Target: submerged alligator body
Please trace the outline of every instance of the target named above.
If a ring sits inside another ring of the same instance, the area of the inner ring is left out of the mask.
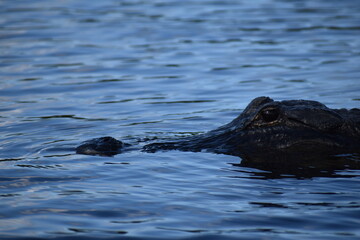
[[[267,97],[258,97],[253,100],[239,116],[229,123],[209,132],[172,141],[146,144],[141,150],[147,152],[155,152],[161,150],[176,150],[197,152],[204,151],[237,156],[244,158],[256,156],[276,156],[283,154],[297,155],[318,153],[337,154],[360,153],[360,109],[331,109],[316,101],[298,100],[275,101]],[[75,149],[78,154],[112,156],[126,150],[129,144],[124,143],[111,137],[102,137],[88,140]]]

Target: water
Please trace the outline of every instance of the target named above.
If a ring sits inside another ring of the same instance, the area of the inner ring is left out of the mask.
[[[335,1],[323,0],[301,1],[273,0],[245,1],[85,1],[0,1],[0,119],[1,128],[0,153],[0,235],[2,239],[34,237],[60,239],[94,238],[207,239],[358,239],[360,219],[360,170],[345,166],[336,169],[294,173],[273,173],[260,168],[239,166],[242,160],[236,157],[208,153],[160,152],[152,154],[132,151],[109,158],[74,154],[73,148],[84,140],[108,135],[127,140],[147,137],[172,138],[211,130],[235,118],[254,97],[265,95],[277,99],[314,99],[334,108],[359,107],[360,94],[360,4],[354,0]]]

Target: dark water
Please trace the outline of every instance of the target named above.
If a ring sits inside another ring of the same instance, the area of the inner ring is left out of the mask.
[[[345,164],[330,169],[310,168],[301,172],[274,172],[251,166],[242,166],[240,158],[209,153],[161,152],[152,154],[135,151],[118,155],[111,158],[75,155],[72,149],[83,140],[108,135],[121,139],[134,139],[147,137],[172,138],[207,131],[230,121],[255,97],[265,95],[277,99],[311,99],[320,101],[331,107],[360,107],[360,2],[352,0],[335,1],[329,0],[296,1],[282,0],[235,1],[177,1],[173,0],[85,1],[74,0],[54,1],[0,1],[0,129],[1,133],[0,148],[0,239],[28,237],[67,239],[129,238],[262,239],[360,239],[360,170]]]

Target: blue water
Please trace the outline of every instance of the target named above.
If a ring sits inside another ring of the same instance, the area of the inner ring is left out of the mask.
[[[360,108],[360,3],[353,0],[336,1],[332,0],[293,1],[285,0],[231,1],[120,0],[94,1],[67,0],[63,1],[0,1],[0,133],[0,238],[5,239],[35,237],[41,239],[120,239],[124,238],[151,239],[360,239],[360,170],[346,165],[332,170],[320,169],[316,171],[275,173],[258,168],[241,166],[242,159],[224,155],[170,151],[151,154],[133,151],[111,157],[75,155],[73,148],[84,140],[109,135],[126,141],[148,137],[173,138],[208,131],[228,122],[238,115],[254,97],[266,95],[276,99],[310,99],[319,101],[333,108]]]

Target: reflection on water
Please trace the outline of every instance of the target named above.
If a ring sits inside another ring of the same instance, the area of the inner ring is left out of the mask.
[[[317,158],[301,163],[283,162],[276,168],[268,162],[207,153],[162,152],[151,154],[133,151],[108,158],[75,155],[74,147],[84,140],[107,135],[126,140],[143,139],[167,139],[205,132],[231,121],[254,97],[268,95],[275,99],[314,99],[334,108],[359,108],[360,15],[357,1],[285,1],[281,0],[241,1],[120,1],[114,0],[81,2],[77,0],[55,1],[0,1],[0,129],[2,137],[0,141],[0,238],[32,237],[65,239],[134,237],[143,238],[219,238],[254,239],[265,238],[288,239],[359,239],[359,156],[340,156],[328,158],[325,164]]]
[[[265,179],[294,177],[300,179],[319,177],[335,177],[339,178],[350,177],[354,177],[358,176],[358,170],[360,170],[360,157],[356,154],[339,155],[333,156],[315,154],[307,156],[282,156],[269,154],[265,159],[263,155],[258,157],[254,156],[250,158],[243,158],[240,163],[231,164],[234,166],[240,167],[240,169],[234,171],[243,171],[242,167],[264,170],[260,172],[255,172],[254,175]]]

